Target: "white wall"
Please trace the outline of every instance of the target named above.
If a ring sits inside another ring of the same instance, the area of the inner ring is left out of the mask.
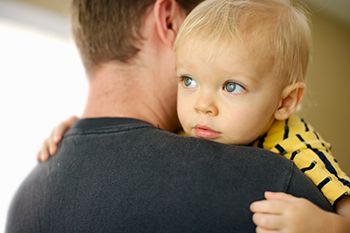
[[[341,168],[350,176],[349,138],[350,124],[350,109],[349,105],[350,101],[350,94],[349,90],[350,82],[350,25],[339,22],[318,11],[313,18],[313,44],[312,61],[309,67],[307,75],[307,95],[302,104],[303,109],[300,115],[306,119],[322,136],[326,140],[332,143],[332,152],[338,161]],[[350,7],[347,11],[350,12]]]
[[[78,116],[82,113],[87,92],[87,84],[82,66],[74,45],[68,34],[69,30],[68,19],[46,11],[11,1],[0,0],[0,156],[1,160],[0,171],[0,182],[1,186],[0,199],[0,232],[4,231],[7,212],[11,200],[19,185],[36,164],[36,154],[44,138],[48,136],[52,128],[59,122],[74,114]]]

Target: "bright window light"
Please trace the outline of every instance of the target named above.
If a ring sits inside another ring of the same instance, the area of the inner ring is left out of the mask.
[[[72,39],[66,36],[29,24],[4,17],[0,12],[0,112],[0,150],[1,158],[0,181],[2,188],[0,195],[0,232],[4,231],[8,207],[14,194],[20,184],[37,163],[36,154],[42,142],[49,134],[55,125],[72,115],[80,116],[83,110],[87,93],[87,83],[82,65]],[[42,21],[50,22],[50,13],[42,11]],[[62,20],[60,25],[68,28],[67,20]],[[35,17],[40,18],[40,11],[35,11]],[[30,15],[30,7],[25,12]],[[56,20],[54,25],[58,25]]]

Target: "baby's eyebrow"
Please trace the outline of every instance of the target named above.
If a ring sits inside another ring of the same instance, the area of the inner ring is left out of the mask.
[[[180,63],[176,63],[175,70],[178,70],[179,68],[188,69],[192,69],[194,67],[193,64],[191,64],[185,63],[187,64]]]
[[[181,63],[176,62],[176,68],[181,67],[184,65]]]
[[[184,66],[180,63],[176,63],[175,70],[176,72]]]

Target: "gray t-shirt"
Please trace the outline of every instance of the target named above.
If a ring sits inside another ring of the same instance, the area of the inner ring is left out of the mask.
[[[140,120],[125,118],[80,119],[65,135],[59,146],[57,154],[44,163],[39,163],[18,189],[10,207],[6,229],[7,233],[26,232],[183,232],[256,232],[249,206],[254,201],[264,199],[264,191],[275,191],[286,192],[299,197],[305,197],[326,210],[333,211],[330,205],[316,188],[292,162],[276,154],[262,149],[221,144],[202,139],[179,136],[157,128]]]

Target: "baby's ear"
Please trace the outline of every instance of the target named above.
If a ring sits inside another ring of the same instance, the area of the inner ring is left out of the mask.
[[[285,87],[282,92],[280,102],[278,107],[276,110],[274,115],[276,120],[284,120],[291,116],[296,110],[299,104],[302,100],[304,98],[305,92],[305,84],[301,82],[296,82],[298,83],[291,84]]]

